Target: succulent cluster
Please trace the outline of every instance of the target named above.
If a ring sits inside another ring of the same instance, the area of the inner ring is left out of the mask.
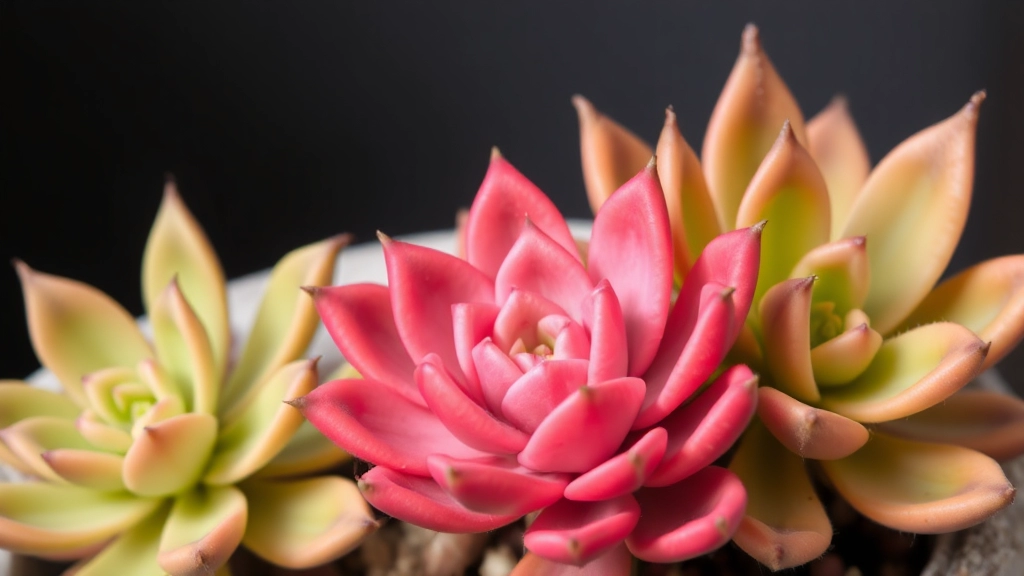
[[[347,458],[282,401],[305,395],[318,385],[316,361],[301,358],[317,326],[316,311],[298,286],[331,283],[335,259],[348,238],[337,237],[292,251],[275,266],[245,348],[233,354],[223,271],[207,239],[170,182],[144,253],[142,285],[152,338],[147,339],[129,313],[100,290],[72,280],[38,272],[18,262],[32,343],[41,363],[58,378],[63,390],[57,393],[10,380],[0,384],[0,460],[30,477],[25,482],[0,484],[0,548],[60,560],[83,559],[70,569],[77,576],[123,574],[136,576],[210,574],[220,569],[240,544],[271,563],[290,568],[317,566],[348,551],[377,525],[351,479],[317,473]]]
[[[958,113],[900,143],[873,169],[843,99],[838,99],[805,125],[799,107],[762,50],[756,27],[744,31],[741,53],[709,122],[700,161],[681,135],[671,108],[656,147],[660,175],[672,216],[676,274],[687,279],[692,261],[715,235],[765,220],[759,275],[750,314],[728,362],[746,362],[761,378],[757,414],[728,467],[742,479],[750,500],[734,542],[772,570],[799,565],[820,556],[831,544],[832,528],[811,481],[818,474],[862,514],[886,526],[912,533],[948,532],[977,524],[1013,500],[1014,490],[993,458],[1007,458],[1024,452],[1024,437],[1017,433],[1021,401],[997,394],[961,390],[974,376],[1003,357],[1024,335],[1024,256],[1010,256],[981,263],[937,285],[963,232],[971,197],[976,119],[985,93],[976,93]],[[609,194],[653,149],[577,96],[583,169],[588,194],[595,211],[615,197]]]

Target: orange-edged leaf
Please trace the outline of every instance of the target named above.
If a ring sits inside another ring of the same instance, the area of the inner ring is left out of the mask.
[[[840,238],[839,234],[843,230],[853,202],[867,178],[871,167],[866,147],[849,112],[846,99],[840,96],[833,99],[827,107],[807,122],[808,150],[820,169],[828,187],[831,209],[831,231],[833,240]]]
[[[763,386],[759,391],[757,412],[761,421],[780,443],[803,458],[820,460],[842,458],[851,454],[867,442],[868,432],[864,425],[834,413],[807,405],[773,388]]]
[[[844,315],[851,310],[860,308],[867,296],[870,286],[870,271],[866,249],[866,239],[861,236],[834,241],[817,247],[804,254],[790,273],[790,278],[799,278],[813,275],[817,277],[813,297],[814,302],[833,302],[837,314]]]
[[[816,402],[821,396],[814,379],[810,353],[810,321],[811,295],[814,282],[812,278],[786,280],[772,287],[761,301],[759,308],[764,358],[771,384],[792,396],[807,402]]]
[[[867,316],[855,308],[846,315],[844,331],[835,337],[820,344],[811,349],[812,368],[815,380],[820,387],[841,386],[852,381],[863,373],[870,365],[883,342],[882,336],[868,326],[867,322],[858,320]]]
[[[149,309],[153,327],[154,341],[161,366],[180,392],[185,402],[184,406],[191,411],[215,415],[220,392],[222,372],[218,370],[210,340],[200,318],[185,297],[176,278],[172,280]]]
[[[88,450],[92,446],[79,434],[74,421],[65,418],[50,416],[34,416],[20,420],[15,424],[0,430],[0,441],[6,448],[20,463],[19,469],[29,470],[32,475],[60,484],[67,482],[48,465],[43,455],[50,450],[63,449],[73,449]]]
[[[788,120],[796,138],[801,144],[807,144],[803,116],[794,98],[763,50],[757,28],[751,24],[745,28],[742,38],[741,52],[720,96],[708,124],[701,157],[710,192],[715,204],[722,230],[728,231],[742,226],[736,224],[736,216],[743,196],[752,178],[777,137],[784,123]]]
[[[73,419],[78,415],[80,409],[68,396],[40,389],[21,381],[9,380],[0,380],[0,430],[26,418],[34,416],[50,416]],[[28,468],[0,441],[0,461],[24,472],[29,472]]]
[[[577,95],[571,98],[579,117],[581,156],[585,186],[592,211],[596,214],[607,198],[646,166],[653,154],[651,147],[631,132],[600,112],[583,96]]]
[[[910,137],[891,151],[872,172],[853,206],[842,237],[865,236],[872,274],[872,285],[864,307],[879,332],[886,335],[899,325],[933,287],[945,269],[961,236],[970,203],[974,166],[975,131],[980,104],[985,94],[979,91],[957,114]]]
[[[997,462],[982,453],[958,446],[915,442],[875,433],[862,449],[847,458],[821,462],[822,467],[838,492],[857,510],[872,520],[896,530],[924,534],[951,532],[975,525],[1011,503],[1015,492]]]
[[[235,486],[215,487],[200,487],[176,496],[161,536],[157,560],[160,566],[169,573],[184,576],[206,576],[212,574],[225,563],[241,542],[247,522],[248,504],[245,495]]]
[[[125,456],[123,475],[126,487],[134,493],[146,496],[164,496],[176,493],[192,485],[198,480],[206,465],[216,440],[217,420],[208,414],[187,413],[178,415],[142,429],[142,433],[137,437]]]

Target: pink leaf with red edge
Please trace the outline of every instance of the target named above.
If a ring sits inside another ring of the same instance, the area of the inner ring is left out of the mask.
[[[597,502],[578,502],[564,499],[544,509],[525,532],[524,543],[530,551],[549,560],[582,566],[621,542],[634,529],[640,517],[641,510],[633,496],[627,494],[614,499]]]
[[[493,303],[494,287],[490,279],[465,261],[436,250],[384,238],[383,243],[393,311],[398,332],[411,358],[417,363],[427,354],[433,352],[441,357],[446,368],[460,383],[464,378],[455,349],[452,319],[452,305],[460,303]]]
[[[496,345],[507,353],[516,341],[520,339],[531,349],[539,343],[537,329],[537,324],[541,319],[550,315],[565,315],[564,310],[556,304],[535,292],[513,288],[507,299],[502,305],[494,323],[493,334],[493,339]]]
[[[475,368],[479,378],[482,392],[486,405],[493,414],[501,414],[501,404],[509,388],[523,375],[523,371],[497,346],[488,338],[482,341],[473,348],[472,355]]]
[[[640,559],[660,563],[677,562],[708,553],[727,543],[737,529],[744,514],[746,503],[746,492],[738,477],[727,469],[711,466],[682,481],[665,488],[646,488],[635,493],[642,512],[639,523],[625,542],[631,552]]]
[[[392,310],[389,290],[386,286],[371,284],[354,284],[350,285],[309,289],[317,310],[325,327],[342,354],[359,373],[366,378],[406,386],[412,398],[418,398],[413,377],[415,365],[406,351],[398,332]]]
[[[581,566],[570,565],[559,562],[554,562],[536,554],[528,553],[521,559],[509,576],[629,576],[631,572],[633,557],[623,543],[612,548],[603,554]]]
[[[659,487],[673,484],[709,465],[728,450],[736,441],[747,426],[756,409],[758,396],[758,378],[745,365],[736,365],[722,374],[692,402],[678,409],[659,423],[668,433],[668,445],[663,459],[658,467],[647,481],[646,485]]]
[[[652,164],[626,183],[607,200],[595,217],[588,253],[588,271],[594,284],[606,279],[610,282],[620,302],[626,328],[629,359],[628,376],[640,376],[649,366],[657,351],[663,335],[671,301],[673,276],[672,240],[668,212],[655,168]]]
[[[573,319],[580,320],[581,302],[594,287],[586,270],[576,257],[530,222],[527,222],[520,237],[512,247],[497,274],[495,282],[495,295],[498,302],[503,304],[515,289],[535,292],[562,308]]]
[[[466,445],[453,435],[431,411],[410,401],[387,386],[375,381],[362,379],[346,379],[325,383],[308,394],[291,402],[319,430],[330,440],[359,459],[422,476],[429,476],[425,458],[431,454],[441,453],[460,458],[471,458],[487,455]]]
[[[700,305],[696,312],[696,319],[685,345],[676,357],[658,356],[645,378],[647,384],[644,404],[632,428],[641,429],[655,424],[667,416],[692,396],[713,373],[723,359],[731,346],[730,327],[736,312],[733,306],[732,289],[708,282],[704,287]]]
[[[536,471],[567,472],[584,472],[602,463],[614,454],[625,438],[643,400],[644,382],[637,378],[626,377],[580,388],[553,410],[533,433],[527,445],[518,457],[520,463]]]
[[[619,301],[610,283],[602,280],[583,303],[583,321],[585,328],[590,331],[591,345],[588,380],[590,384],[625,376],[627,372],[628,363],[625,322]]]
[[[497,419],[470,398],[465,393],[445,371],[436,355],[428,355],[416,371],[416,380],[420,390],[428,406],[453,435],[467,445],[482,451],[500,454],[514,454],[525,448],[529,436]]]
[[[359,489],[370,504],[384,513],[401,520],[432,530],[451,533],[483,532],[495,529],[515,521],[519,516],[481,514],[464,508],[439,486],[432,478],[408,475],[383,466],[377,466],[358,478]]]
[[[521,516],[548,506],[561,499],[563,491],[569,480],[566,474],[544,474],[534,472],[517,464],[514,458],[498,457],[464,460],[437,455],[428,458],[428,465],[435,481],[463,506],[474,511],[487,514]]]
[[[544,193],[499,155],[493,156],[488,171],[473,202],[466,225],[466,249],[468,261],[492,278],[496,276],[506,256],[520,235],[527,218],[571,254],[576,255],[575,242],[562,215]]]
[[[474,400],[483,406],[484,400],[479,378],[472,355],[473,348],[485,338],[492,334],[499,308],[492,304],[478,303],[472,304],[461,303],[452,305],[452,317],[456,355],[460,366],[466,378],[465,392]]]
[[[502,402],[500,413],[511,423],[527,433],[533,433],[547,416],[568,397],[586,383],[588,364],[586,360],[551,360],[540,363],[517,380],[508,390]]]
[[[596,501],[608,499],[631,493],[641,487],[658,466],[665,452],[668,439],[668,434],[664,428],[654,428],[639,438],[630,448],[578,477],[567,486],[564,493],[566,498],[578,501]]]

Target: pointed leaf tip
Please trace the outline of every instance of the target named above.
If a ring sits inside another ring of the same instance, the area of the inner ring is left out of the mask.
[[[761,52],[762,48],[758,27],[752,23],[748,23],[744,28],[741,39],[741,47],[744,55],[751,56],[756,55]]]
[[[393,241],[391,237],[379,230],[377,230],[376,235],[379,241],[385,246],[391,245]]]
[[[503,156],[500,150],[497,146],[492,146],[490,154],[490,160],[493,161],[503,159]]]

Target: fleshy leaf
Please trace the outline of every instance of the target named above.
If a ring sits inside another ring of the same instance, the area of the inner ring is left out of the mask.
[[[637,524],[641,512],[640,507],[632,495],[627,494],[617,498],[595,502],[580,502],[564,499],[544,509],[527,529],[524,535],[524,542],[528,550],[549,560],[580,566],[598,557],[625,539]]]
[[[296,569],[308,568],[329,562],[343,555],[355,547],[378,526],[368,505],[353,482],[336,475],[306,479],[283,481],[247,481],[240,486],[249,503],[249,514],[242,543],[259,556],[275,565]]]
[[[856,324],[850,321],[856,311],[847,314],[846,330],[841,334],[812,348],[810,354],[815,382],[822,387],[845,385],[859,376],[867,369],[883,342],[882,336],[864,323]]]
[[[974,168],[975,131],[980,104],[984,98],[984,92],[977,92],[957,114],[910,137],[891,151],[872,172],[853,206],[842,237],[865,236],[869,238],[868,252],[872,275],[872,284],[864,309],[872,319],[874,328],[885,335],[899,325],[932,288],[946,267],[959,240],[966,221],[971,196]]]
[[[213,355],[213,371],[218,380],[223,377],[230,346],[230,331],[224,274],[217,256],[203,230],[180,198],[174,181],[170,180],[165,184],[164,197],[147,241],[142,264],[142,288],[146,310],[153,312],[157,300],[172,279],[176,279],[181,290],[205,329]]]
[[[151,321],[153,325],[154,341],[160,364],[166,370],[183,394],[186,408],[198,413],[215,414],[220,392],[222,371],[218,371],[210,341],[200,319],[187,301],[179,286],[177,279],[172,279],[169,285],[149,307]]]
[[[819,406],[860,422],[880,422],[905,417],[937,404],[961,388],[976,375],[985,358],[988,346],[967,329],[953,323],[936,323],[922,326],[885,341],[867,370],[851,383],[841,387],[823,389]]]
[[[45,462],[43,454],[49,450],[62,449],[72,449],[87,450],[91,447],[78,431],[74,421],[59,417],[49,416],[34,416],[24,419],[0,431],[0,441],[13,456],[17,458],[21,465],[35,475],[56,483],[66,482]]]
[[[802,144],[806,143],[803,116],[794,98],[763,50],[757,27],[749,23],[743,33],[740,54],[715,107],[708,124],[701,156],[709,190],[714,201],[722,230],[735,229],[736,217],[743,195],[762,160],[774,143],[784,122],[789,121],[796,139]]]
[[[120,455],[90,450],[61,448],[41,453],[42,458],[53,470],[59,476],[70,483],[103,492],[119,491],[125,489],[121,472],[124,458]]]
[[[517,456],[521,464],[534,470],[548,472],[584,472],[603,462],[613,455],[624,439],[632,424],[643,400],[644,384],[640,379],[627,377],[579,388],[554,409],[533,433],[525,448]]]
[[[358,485],[363,495],[371,505],[385,513],[401,520],[432,530],[455,533],[481,532],[495,529],[515,521],[519,516],[512,515],[498,516],[473,512],[460,505],[431,478],[404,474],[384,466],[376,466],[359,478]]]
[[[811,343],[809,329],[810,324],[812,291],[815,277],[806,278],[786,280],[770,288],[760,303],[760,320],[765,361],[774,386],[794,397],[807,402],[816,402],[821,396],[814,378],[810,353]]]
[[[756,420],[744,436],[729,468],[742,480],[748,495],[746,514],[733,537],[734,542],[748,554],[774,571],[802,565],[824,554],[831,542],[832,528],[822,504],[814,490],[802,459],[779,444],[760,422]]]
[[[636,493],[641,512],[640,520],[626,541],[628,547],[635,556],[650,562],[664,563],[681,561],[711,552],[726,543],[736,531],[743,517],[747,496],[743,485],[735,474],[726,469],[709,465],[686,479],[665,488],[645,488]]]
[[[455,437],[431,411],[406,399],[380,383],[367,379],[348,379],[329,382],[320,386],[307,395],[290,402],[328,438],[356,457],[380,465],[422,476],[429,476],[426,460],[427,455],[438,453],[460,458],[470,458],[487,455],[466,445]]]
[[[172,574],[186,576],[205,576],[211,574],[225,563],[241,542],[246,528],[248,505],[245,495],[235,486],[199,487],[176,497],[161,536],[157,560],[160,566]]]
[[[518,562],[510,576],[630,576],[633,558],[625,545],[620,544],[582,566],[575,566],[549,560],[539,555],[529,552]]]
[[[584,183],[593,214],[598,213],[604,203],[618,188],[632,177],[647,164],[653,154],[651,147],[631,132],[610,118],[601,113],[584,96],[574,95],[572,102],[577,111],[580,128],[580,144]]]
[[[977,524],[1011,503],[1015,492],[997,462],[979,452],[958,446],[913,442],[875,433],[863,448],[847,458],[822,462],[822,466],[837,491],[857,510],[874,521],[897,530],[922,534],[953,532]]]
[[[165,523],[170,506],[166,505],[143,521],[131,527],[95,556],[76,565],[64,576],[109,576],[113,574],[129,574],[133,576],[166,576],[166,572],[157,562],[160,536]]]
[[[128,450],[133,440],[131,434],[121,428],[108,424],[89,409],[82,411],[80,416],[75,422],[79,433],[94,447],[100,450],[123,454]]]
[[[251,387],[256,385],[284,365],[301,357],[319,324],[316,308],[307,295],[300,292],[298,286],[323,286],[331,283],[338,252],[351,241],[351,235],[340,235],[292,251],[279,261],[271,272],[247,342],[231,373],[223,393],[225,405],[230,407]]]
[[[460,386],[467,395],[480,405],[484,405],[485,401],[480,382],[480,378],[473,357],[473,350],[477,344],[494,333],[495,322],[499,312],[499,307],[491,304],[463,304],[452,305],[452,316],[455,347],[460,366],[466,378],[465,388]]]
[[[114,367],[133,368],[142,359],[152,357],[153,353],[131,315],[107,295],[92,287],[80,282],[35,271],[19,260],[16,265],[24,294],[27,321],[33,348],[42,365],[54,373],[71,399],[81,406],[86,405],[81,383],[83,376],[103,368]],[[98,339],[96,333],[101,326],[104,336]]]
[[[144,496],[163,496],[176,493],[197,482],[205,467],[216,442],[217,420],[208,414],[186,413],[171,418],[145,428],[143,433],[137,437],[125,456],[123,475],[125,485],[131,492]]]
[[[840,96],[833,99],[827,107],[808,121],[807,126],[808,150],[820,169],[828,188],[831,210],[831,231],[833,240],[840,238],[839,233],[843,230],[852,205],[867,178],[871,168],[868,153],[848,109],[846,99]]]
[[[668,433],[668,442],[664,457],[658,467],[646,482],[647,486],[661,487],[676,483],[696,473],[723,455],[738,439],[754,414],[758,399],[758,378],[743,364],[728,369],[718,377],[692,401],[680,407],[659,423]]]
[[[583,303],[583,325],[590,332],[591,345],[588,370],[588,383],[594,383],[626,376],[628,365],[625,322],[617,296],[608,282],[602,280]]]
[[[584,360],[573,360],[551,360],[543,362],[526,372],[509,387],[503,399],[500,412],[511,424],[528,433],[532,433],[539,427],[546,417],[568,397],[587,383],[588,362]]]
[[[80,487],[42,482],[0,484],[0,547],[19,553],[53,556],[72,557],[75,552],[89,549],[108,540],[131,527],[155,510],[159,504],[159,500],[141,499],[124,492],[104,493]]]
[[[274,458],[254,475],[258,478],[272,478],[303,475],[318,471],[332,468],[348,460],[350,456],[325,437],[308,421],[303,421],[295,433],[284,447]]]
[[[521,516],[548,506],[559,500],[569,480],[568,475],[537,473],[518,465],[513,457],[492,457],[468,460],[461,460],[438,455],[428,457],[428,466],[435,481],[458,502],[468,509],[479,513],[506,516]]]
[[[791,451],[806,459],[828,460],[846,457],[862,447],[868,441],[868,431],[863,425],[838,414],[809,406],[773,388],[766,387],[759,389],[758,417],[775,438]]]
[[[283,403],[310,393],[317,385],[316,361],[296,360],[279,368],[258,386],[247,403],[241,404],[237,412],[223,419],[212,458],[204,473],[203,481],[208,484],[218,485],[233,484],[257,471],[283,449],[303,421],[301,414],[292,407]]]
[[[949,321],[965,326],[977,334],[983,341],[991,342],[991,347],[983,365],[983,370],[995,364],[1017,345],[1024,334],[1024,255],[1014,255],[988,260],[971,267],[946,280],[929,293],[916,309],[901,325],[899,331],[935,321]]]
[[[576,255],[575,242],[562,215],[548,197],[501,156],[495,149],[486,175],[471,207],[466,225],[466,260],[489,278],[494,279],[504,260],[519,237],[528,219],[555,242],[571,254]]]
[[[657,144],[656,153],[659,177],[666,200],[672,232],[676,278],[681,282],[708,242],[721,233],[717,215],[697,156],[682,136],[678,127],[675,113],[670,106],[665,113],[665,122]]]
[[[495,319],[492,334],[493,341],[504,353],[508,353],[518,340],[522,340],[527,350],[532,350],[540,343],[537,324],[544,318],[551,315],[564,315],[565,311],[552,301],[533,291],[513,288],[502,305]]]
[[[598,501],[614,498],[631,493],[640,488],[655,470],[661,461],[666,449],[668,434],[664,428],[653,428],[640,437],[626,450],[579,476],[566,486],[564,493],[566,498],[578,501]]]
[[[654,162],[626,183],[609,198],[595,218],[589,248],[587,270],[594,285],[604,280],[609,281],[620,303],[627,334],[628,376],[640,376],[649,367],[661,341],[671,302],[673,265],[670,223],[663,193],[657,178]]]
[[[482,393],[487,406],[493,414],[501,414],[501,405],[508,390],[523,375],[523,371],[488,337],[473,347],[472,355],[474,364],[481,382]]]
[[[5,428],[23,419],[33,416],[50,416],[71,419],[78,417],[80,409],[68,396],[44,390],[20,381],[8,380],[0,380],[0,429]],[[11,453],[1,441],[0,443],[0,462],[13,466],[23,472],[28,471],[16,456]]]
[[[794,267],[807,252],[829,241],[829,201],[826,185],[812,158],[797,140],[791,127],[787,122],[750,183],[739,207],[736,222],[737,227],[751,226],[765,219],[771,223],[762,236],[762,249],[755,302],[774,285],[789,277]]]
[[[797,263],[790,274],[789,278],[817,277],[813,292],[813,302],[834,302],[837,315],[844,315],[852,309],[858,309],[862,306],[870,288],[870,268],[867,260],[866,241],[865,237],[853,237],[835,241],[816,247],[805,254]]]
[[[907,417],[879,424],[878,429],[888,434],[922,442],[953,444],[976,450],[1000,461],[1009,460],[1024,452],[1024,401],[1016,397],[1001,393],[983,390],[963,389],[935,406]]]

